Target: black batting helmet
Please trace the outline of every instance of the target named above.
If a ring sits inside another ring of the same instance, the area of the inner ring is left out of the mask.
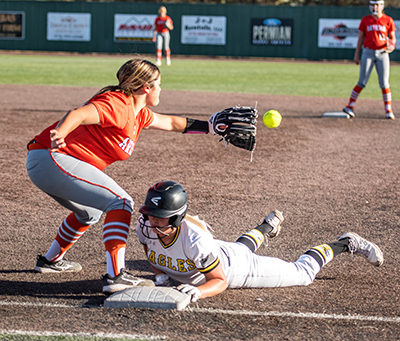
[[[185,190],[181,185],[173,181],[162,181],[151,186],[147,192],[144,204],[140,207],[139,212],[143,214],[145,219],[149,216],[161,218],[169,218],[169,224],[175,227],[179,227],[186,215],[187,209],[187,198]]]

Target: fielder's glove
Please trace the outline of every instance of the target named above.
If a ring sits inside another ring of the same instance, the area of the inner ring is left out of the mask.
[[[187,284],[182,284],[178,286],[177,289],[178,290],[191,296],[191,302],[196,302],[199,298],[201,296],[201,292],[200,291],[197,287]]]
[[[159,274],[155,276],[156,281],[153,283],[157,286],[169,286],[171,282],[170,281],[170,277],[168,275],[164,274]]]
[[[209,120],[209,130],[212,135],[220,135],[224,141],[228,144],[230,143],[235,146],[241,148],[251,151],[255,150],[256,142],[256,127],[258,114],[258,110],[251,107],[236,106],[234,107],[225,109],[212,115]]]

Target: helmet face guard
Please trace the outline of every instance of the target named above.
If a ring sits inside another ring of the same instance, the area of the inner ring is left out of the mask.
[[[383,12],[384,5],[384,1],[382,0],[370,0],[369,5],[370,10],[373,15],[378,15],[382,10]],[[376,8],[375,5],[382,5],[381,11],[377,10],[377,6]]]
[[[155,227],[156,230],[165,235],[162,237],[157,237],[159,236],[152,237],[150,234],[153,228],[150,225],[149,227],[149,223],[146,224],[147,221],[148,223],[148,217],[147,215],[143,215],[139,217],[138,222],[140,228],[142,233],[146,238],[151,239],[161,239],[169,235],[159,230],[160,227]],[[164,226],[167,227],[175,228],[171,225],[167,225],[169,226]]]
[[[174,227],[179,227],[186,215],[187,209],[187,197],[184,188],[178,183],[171,181],[162,181],[164,182],[159,182],[150,187],[146,195],[145,202],[138,211],[143,214],[146,221],[149,216],[163,218],[170,218],[168,223]]]

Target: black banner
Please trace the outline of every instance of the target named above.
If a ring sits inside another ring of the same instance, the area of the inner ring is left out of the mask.
[[[293,25],[293,19],[283,19],[271,18],[267,19],[253,18],[251,21],[251,41],[253,45],[279,45],[288,46],[292,45]]]
[[[24,12],[0,12],[0,39],[24,39],[24,29],[25,31],[24,22]]]

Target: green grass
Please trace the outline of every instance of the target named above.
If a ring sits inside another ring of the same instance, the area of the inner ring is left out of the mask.
[[[162,79],[162,88],[168,90],[178,90],[267,94],[330,97],[348,98],[352,89],[358,80],[359,67],[354,64],[295,62],[259,60],[254,61],[210,59],[206,60],[182,59],[174,59],[170,67],[161,65]],[[25,84],[40,85],[85,86],[100,88],[104,86],[118,83],[115,74],[119,67],[132,56],[107,57],[101,56],[97,57],[77,55],[66,56],[18,55],[5,54],[0,56],[0,84]],[[362,98],[380,99],[381,95],[375,70],[373,71],[369,82],[362,94]],[[392,81],[400,78],[400,67],[396,65],[391,67],[392,93],[400,93],[400,83]]]

